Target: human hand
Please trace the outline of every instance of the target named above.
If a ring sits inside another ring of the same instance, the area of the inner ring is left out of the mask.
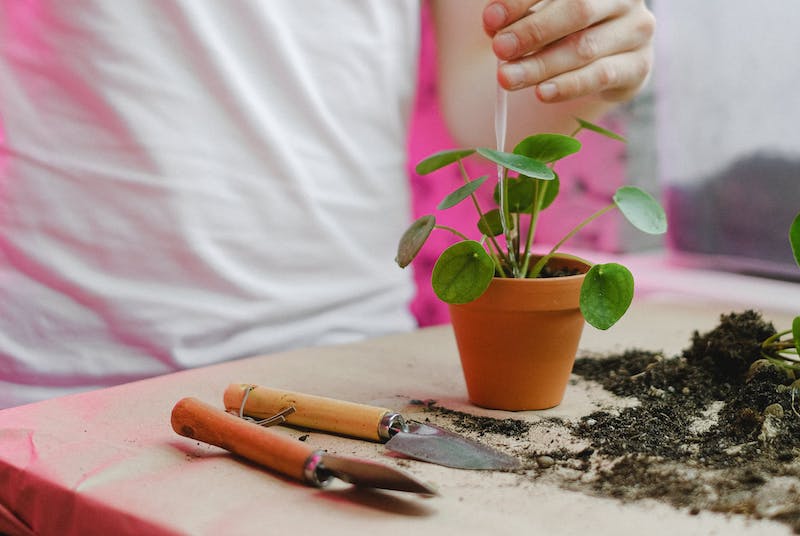
[[[492,47],[497,57],[504,62],[498,69],[498,80],[504,88],[512,90],[535,86],[539,99],[546,102],[557,102],[594,94],[610,101],[627,100],[635,94],[645,81],[652,67],[655,19],[642,0],[492,0],[483,10],[484,31],[492,38]]]

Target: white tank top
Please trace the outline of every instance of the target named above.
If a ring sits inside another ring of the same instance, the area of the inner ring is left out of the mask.
[[[407,122],[415,84],[419,15],[419,0],[225,0],[42,0],[35,2],[0,2],[0,114],[4,131],[0,151],[0,407],[59,394],[302,345],[338,343],[414,327],[407,306],[413,291],[410,274],[394,265],[397,240],[408,223],[409,201],[405,150]]]

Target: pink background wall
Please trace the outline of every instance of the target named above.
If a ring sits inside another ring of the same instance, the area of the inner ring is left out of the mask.
[[[625,176],[625,145],[589,132],[579,136],[584,145],[581,153],[560,163],[557,168],[561,181],[561,190],[558,198],[543,216],[537,232],[537,241],[541,244],[553,244],[565,235],[567,231],[588,215],[607,204],[616,188],[622,184]],[[428,12],[424,12],[418,93],[409,142],[409,171],[412,185],[414,218],[434,212],[437,204],[450,192],[464,183],[455,165],[424,176],[417,175],[413,169],[417,162],[433,152],[457,147],[443,123],[437,100],[435,61],[435,45]],[[411,308],[421,326],[447,323],[449,319],[447,308],[433,293],[429,283],[431,270],[441,250],[455,240],[450,233],[435,230],[413,264],[418,291]],[[565,245],[565,249],[615,251],[621,249],[617,217],[607,215],[593,223]],[[436,213],[437,223],[453,226],[469,235],[475,228],[476,215],[472,203],[464,202],[456,207]],[[474,161],[466,164],[472,178],[486,174],[495,177],[495,167]],[[482,209],[492,208],[491,188],[488,181],[479,193]],[[624,135],[620,121],[610,117],[601,124]],[[473,231],[474,238],[479,238],[477,231]]]

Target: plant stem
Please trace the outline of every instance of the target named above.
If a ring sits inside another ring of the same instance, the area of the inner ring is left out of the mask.
[[[502,261],[501,261],[496,253],[492,254],[490,254],[495,264],[497,271],[502,278],[507,278],[508,276],[502,266]]]
[[[471,239],[457,230],[451,227],[437,224],[434,228],[451,232],[463,240],[469,240]]]
[[[777,356],[765,354],[762,354],[765,359],[777,366],[781,368],[785,371],[800,372],[800,363],[793,360],[787,359],[783,356]]]
[[[495,253],[491,255],[495,263],[496,268],[502,277],[508,277],[503,267],[503,263],[502,259],[507,259],[507,258],[502,251],[494,236],[488,236],[491,245],[489,249],[494,249]],[[477,212],[485,228],[490,229],[484,213],[481,208],[478,200],[475,194],[473,192],[470,197]],[[459,159],[457,163],[461,174],[465,184],[469,183],[470,179],[468,174],[461,159]]]
[[[547,254],[539,259],[532,269],[529,277],[534,278],[538,276],[543,268],[561,246],[584,227],[602,215],[616,208],[616,204],[612,203],[599,210],[584,220],[574,228],[551,249]]]
[[[522,277],[519,271],[518,257],[515,253],[514,236],[512,228],[509,226],[508,183],[508,168],[502,168],[502,172],[499,174],[500,188],[500,205],[499,210],[502,229],[506,244],[506,258],[512,271],[512,277],[518,278]]]
[[[781,340],[781,337],[792,334],[792,330],[786,330],[773,335],[764,341],[761,346],[763,356],[771,362],[784,368],[788,368],[794,370],[800,370],[800,357],[797,352],[797,348],[793,338]]]
[[[524,255],[524,260],[522,270],[521,270],[523,274],[527,274],[530,258],[529,256],[535,234],[539,216],[541,209],[541,205],[548,186],[548,182],[537,181],[535,187],[534,202],[532,209]]]
[[[477,212],[485,228],[489,229],[488,221],[486,221],[484,213],[481,208],[477,198],[473,192],[470,197]],[[493,236],[488,236],[489,239],[498,257],[499,257],[508,261],[508,259],[504,254]],[[463,179],[464,179],[465,183],[469,183],[470,179],[461,159],[458,159],[457,163]],[[499,272],[505,277],[504,271],[502,267],[502,262],[496,262]]]

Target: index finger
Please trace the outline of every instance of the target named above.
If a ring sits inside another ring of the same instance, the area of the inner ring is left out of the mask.
[[[508,61],[517,59],[540,50],[564,37],[589,27],[612,16],[620,5],[620,1],[597,2],[590,0],[552,0],[545,3],[539,2],[535,8],[535,12],[529,12],[525,16],[505,27],[493,37],[492,48],[499,59]],[[507,2],[520,0],[501,0]]]
[[[497,0],[488,4],[483,11],[483,23],[484,29],[491,38],[500,30],[524,17],[532,11],[535,10],[537,5],[543,5],[548,3],[552,0]]]

